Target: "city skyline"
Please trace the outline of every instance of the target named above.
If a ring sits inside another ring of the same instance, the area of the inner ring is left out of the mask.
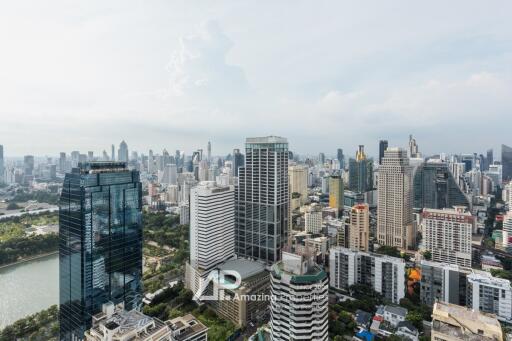
[[[0,58],[0,91],[4,96],[0,111],[2,144],[9,146],[7,155],[57,154],[62,148],[104,150],[113,142],[125,139],[135,151],[144,149],[149,140],[156,150],[168,146],[185,146],[217,136],[213,149],[225,153],[241,143],[239,136],[279,135],[287,137],[297,151],[314,154],[330,146],[343,147],[347,154],[364,143],[369,154],[376,156],[378,139],[387,139],[391,145],[402,145],[409,132],[416,136],[426,155],[444,150],[449,153],[476,150],[486,125],[494,131],[486,137],[487,148],[498,148],[505,134],[512,102],[508,95],[512,89],[512,75],[509,67],[512,57],[512,32],[507,16],[512,4],[504,2],[499,6],[464,1],[442,4],[443,11],[437,11],[438,6],[395,1],[390,4],[373,3],[369,12],[368,4],[326,3],[293,3],[285,1],[267,6],[252,4],[244,6],[232,1],[219,2],[216,6],[160,1],[150,4],[124,2],[115,4],[93,1],[75,7],[59,0],[43,4],[8,3],[0,14],[3,31],[10,34],[0,36],[5,51]],[[314,30],[307,29],[306,22],[315,22]]]

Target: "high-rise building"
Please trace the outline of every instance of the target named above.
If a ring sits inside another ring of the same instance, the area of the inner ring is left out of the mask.
[[[433,261],[450,264],[454,264],[465,267],[471,267],[472,247],[472,233],[475,222],[474,217],[462,206],[458,206],[453,209],[424,209],[421,215],[421,223],[423,234],[425,249],[431,253]]]
[[[321,206],[317,205],[310,205],[306,211],[304,215],[305,225],[305,231],[314,234],[318,234],[322,232],[322,211]]]
[[[358,251],[353,251],[347,248],[337,246],[330,249],[329,254],[330,280],[330,286],[334,288],[348,292],[350,287],[355,284],[359,284],[366,285],[382,295],[386,299],[396,304],[405,296],[405,259],[378,254]]]
[[[477,311],[494,314],[501,320],[509,322],[512,320],[512,289],[509,280],[501,278],[493,277],[489,272],[475,270],[467,276],[467,307]]]
[[[211,143],[212,142],[208,141],[207,148],[207,161],[210,163],[212,161],[211,156]]]
[[[369,226],[370,223],[369,218],[369,206],[366,204],[357,204],[351,208],[350,215],[349,240],[349,246],[351,250],[358,251],[368,251],[370,231]]]
[[[289,179],[290,193],[292,197],[297,194],[300,194],[300,203],[303,204],[308,200],[308,167],[304,165],[295,165],[289,167]]]
[[[342,211],[344,207],[344,189],[343,178],[339,175],[333,175],[329,177],[329,207],[336,209],[338,213]]]
[[[91,316],[101,311],[103,304],[109,301],[115,304],[123,302],[127,310],[140,309],[142,304],[142,208],[142,191],[138,171],[129,171],[124,162],[94,162],[82,164],[66,174],[59,204],[59,224],[60,302],[59,317],[61,341],[82,339],[85,331],[91,327]]]
[[[26,155],[25,157],[24,155],[24,175],[26,176],[30,176],[34,175],[34,156],[30,155]]]
[[[466,306],[466,301],[467,275],[471,273],[471,269],[460,267],[454,264],[441,263],[424,260],[422,259],[421,264],[420,299],[422,303],[432,307],[436,301]]]
[[[494,164],[493,149],[488,149],[486,153],[486,162],[488,166],[492,165]]]
[[[502,328],[495,316],[479,312],[476,310],[453,304],[436,302],[434,306],[432,317],[432,321],[431,340],[442,341],[475,340],[482,341],[504,341]]]
[[[512,180],[512,147],[507,146],[503,144],[502,145],[501,160],[503,181],[507,181]]]
[[[412,170],[410,166],[406,151],[399,148],[387,148],[382,159],[382,164],[379,169],[378,192],[378,209],[377,232],[378,242],[382,245],[394,246],[403,249],[414,247],[416,236],[413,229],[413,217],[412,206],[413,202],[412,179]]]
[[[116,161],[115,152],[115,147],[113,143],[111,146],[111,161]]]
[[[128,162],[129,160],[129,155],[127,143],[123,140],[120,144],[118,152],[118,161],[124,162]]]
[[[342,171],[345,167],[345,160],[343,152],[343,149],[339,148],[337,150],[337,160],[339,161],[340,169],[342,169]]]
[[[282,248],[288,239],[289,201],[288,172],[288,143],[285,138],[273,136],[266,137],[246,138],[246,165],[239,168],[238,183],[236,187],[236,251],[239,256],[262,260],[268,263],[272,263],[279,260]]]
[[[301,340],[310,340],[319,341],[328,340],[328,280],[327,275],[322,268],[314,263],[310,257],[284,252],[282,261],[273,265],[271,273],[271,294],[273,298],[270,305],[271,318],[270,319],[271,339],[276,341]]]
[[[234,186],[219,187],[212,181],[201,182],[195,187],[190,190],[190,262],[191,266],[202,271],[208,271],[219,264],[233,257],[235,249],[234,210],[235,205],[234,200]]]
[[[4,156],[3,145],[0,145],[0,184],[5,182],[5,169]]]
[[[233,172],[234,176],[238,176],[239,174],[239,168],[244,166],[245,165],[245,161],[244,156],[240,151],[239,149],[234,149],[233,152]]]
[[[469,207],[470,203],[460,188],[449,169],[447,163],[437,160],[431,159],[419,166],[416,171],[414,177],[414,202],[413,207],[418,209],[429,208],[437,209],[448,208],[455,206],[465,206]]]
[[[409,144],[408,157],[411,158],[417,158],[421,157],[421,154],[419,153],[418,146],[416,142],[416,138],[415,140],[412,135],[409,135]]]
[[[382,158],[384,157],[384,153],[386,150],[388,146],[388,141],[386,140],[380,140],[379,143],[379,165],[382,164]]]
[[[320,165],[323,165],[325,162],[325,154],[322,152],[320,152],[318,157],[318,161]]]
[[[364,149],[364,145],[359,145],[359,148],[356,154],[356,158],[351,158],[349,161],[349,189],[354,192],[359,193],[363,193],[368,191],[372,189],[373,185],[373,160],[367,158]]]

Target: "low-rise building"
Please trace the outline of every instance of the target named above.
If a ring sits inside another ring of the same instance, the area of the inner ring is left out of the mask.
[[[186,314],[188,315],[178,317],[173,319],[166,322],[170,328],[172,332],[172,341],[207,341],[207,334],[208,328],[204,324],[199,321],[191,314]]]
[[[140,312],[135,310],[128,311],[124,310],[124,304],[120,304],[116,306],[111,301],[103,305],[102,311],[92,317],[92,328],[85,332],[85,341],[110,341],[114,340],[119,341],[174,341],[171,337],[171,329],[162,321],[156,318],[147,316]]]
[[[499,322],[494,315],[483,313],[464,307],[448,303],[436,302],[433,309],[432,320],[431,340],[440,341],[457,341],[461,340],[474,341],[503,341],[503,333]]]

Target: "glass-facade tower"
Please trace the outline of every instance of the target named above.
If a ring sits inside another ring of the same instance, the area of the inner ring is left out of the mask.
[[[469,207],[470,203],[458,185],[450,171],[447,164],[438,160],[429,161],[419,166],[414,176],[414,202],[413,207],[418,209],[429,208],[435,209],[450,208],[454,206],[464,206]]]
[[[502,177],[504,181],[512,180],[512,147],[503,144],[502,147],[501,159],[502,169]]]
[[[124,162],[93,162],[81,164],[70,173],[66,174],[59,205],[60,236],[59,249],[60,284],[60,307],[59,316],[61,341],[82,340],[84,331],[91,327],[91,316],[101,311],[103,303],[110,301],[116,304],[124,301],[126,310],[140,309],[142,297],[141,279],[142,275],[142,250],[141,185],[138,171],[128,170]]]
[[[236,206],[236,232],[235,249],[238,256],[264,261],[270,264],[280,260],[282,248],[288,237],[289,201],[288,160],[288,143],[286,139],[281,137],[270,136],[257,138],[246,138],[246,149],[245,166],[239,168],[238,181],[235,192]]]

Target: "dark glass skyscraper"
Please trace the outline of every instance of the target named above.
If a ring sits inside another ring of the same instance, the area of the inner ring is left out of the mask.
[[[503,144],[502,147],[501,159],[502,169],[502,177],[504,181],[512,180],[512,147],[507,146]]]
[[[282,248],[288,237],[289,201],[288,162],[288,143],[286,139],[281,137],[269,136],[270,137],[246,138],[246,153],[245,166],[239,168],[239,175],[235,193],[236,216],[235,251],[240,256],[264,261],[270,264],[280,260]]]
[[[345,165],[344,158],[343,149],[339,148],[338,150],[337,148],[337,160],[338,160],[340,165],[340,169],[344,169]]]
[[[448,168],[447,164],[438,160],[433,161],[428,161],[423,164],[416,170],[413,182],[414,194],[414,208],[429,208],[434,209],[451,208],[454,206],[464,206],[469,207],[469,201],[459,187]]]
[[[239,172],[238,170],[239,168],[244,166],[244,156],[240,151],[239,149],[234,149],[233,152],[233,172],[234,176],[238,176]]]
[[[141,185],[138,172],[128,170],[125,162],[95,162],[82,164],[66,174],[59,205],[60,234],[59,252],[60,274],[60,341],[82,339],[84,331],[91,327],[91,315],[100,312],[103,303],[110,301],[116,304],[124,301],[127,310],[140,308],[142,297],[141,277],[142,273],[142,256]]]
[[[385,151],[388,147],[388,141],[386,140],[380,140],[379,143],[379,166],[382,162],[382,158],[384,157],[384,153]]]
[[[356,158],[349,158],[349,182],[348,186],[350,190],[359,193],[363,193],[371,190],[373,186],[373,159],[368,159],[364,151],[364,146],[360,145],[358,150],[356,154]]]

